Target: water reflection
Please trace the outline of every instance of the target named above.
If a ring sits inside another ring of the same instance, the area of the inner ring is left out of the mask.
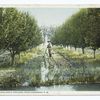
[[[36,91],[100,91],[100,84],[80,84],[78,85],[56,85],[47,87],[37,88]]]
[[[74,85],[73,88],[77,91],[100,91],[100,84],[82,84],[78,85]]]
[[[43,87],[40,89],[38,88],[35,90],[40,91],[75,91],[75,90],[72,85],[64,85],[66,86],[62,85],[58,86],[60,85],[53,85],[55,86]]]
[[[57,85],[51,86],[45,87],[47,86],[35,87],[29,87],[31,86],[25,87],[20,87],[9,89],[0,89],[0,91],[31,91],[36,92],[34,91],[40,92],[49,91],[47,92],[52,91],[100,91],[100,84],[82,84],[78,85]]]

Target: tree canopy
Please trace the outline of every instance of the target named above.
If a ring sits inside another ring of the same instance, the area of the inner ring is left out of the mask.
[[[78,47],[82,48],[82,51],[84,55],[84,51],[85,47],[91,47],[94,51],[94,59],[95,57],[95,50],[99,48],[100,46],[100,9],[98,8],[88,8],[86,9],[80,9],[80,11],[74,14],[67,20],[65,20],[65,21],[62,25],[55,29],[55,33],[54,34],[51,38],[51,40],[52,40],[54,44],[61,44],[65,45],[69,46],[68,45],[72,46],[76,48]]]
[[[5,50],[10,51],[11,56],[12,60],[12,65],[14,62],[14,58],[16,54],[20,54],[20,52],[25,51],[35,46],[39,45],[42,41],[42,35],[39,27],[38,26],[36,21],[34,17],[29,15],[29,14],[25,12],[26,13],[23,13],[14,8],[0,8],[0,42],[1,40],[0,44],[0,48]]]

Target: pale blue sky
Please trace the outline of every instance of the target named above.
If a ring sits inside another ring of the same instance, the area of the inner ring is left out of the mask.
[[[78,11],[79,11],[79,8],[17,8],[22,11],[28,12],[33,16],[34,16],[37,21],[39,26],[56,26],[60,25],[67,19],[72,15]]]
[[[100,0],[0,0],[0,4],[100,4]]]

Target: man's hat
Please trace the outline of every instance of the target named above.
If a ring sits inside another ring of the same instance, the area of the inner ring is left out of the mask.
[[[51,42],[49,39],[47,42]]]

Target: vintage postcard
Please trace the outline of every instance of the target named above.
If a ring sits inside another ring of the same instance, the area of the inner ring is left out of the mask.
[[[0,95],[100,95],[100,86],[100,5],[19,5],[5,5],[1,5],[0,8]]]

